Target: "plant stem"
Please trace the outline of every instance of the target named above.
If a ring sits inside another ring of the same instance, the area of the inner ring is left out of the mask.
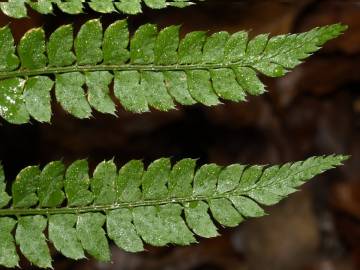
[[[44,215],[67,214],[78,214],[92,212],[104,212],[118,209],[139,207],[146,206],[155,206],[164,205],[172,203],[176,203],[181,204],[200,201],[204,201],[223,198],[227,195],[221,194],[217,194],[209,197],[203,196],[198,196],[183,198],[169,198],[161,200],[145,200],[134,202],[127,202],[117,203],[110,205],[95,205],[76,207],[49,208],[32,208],[26,209],[18,208],[0,209],[0,216],[16,216],[39,215]],[[234,196],[238,195],[239,196],[244,194],[228,194]]]
[[[53,74],[57,74],[73,72],[83,72],[106,71],[170,71],[177,71],[196,70],[213,69],[226,68],[230,68],[234,66],[234,65],[239,66],[239,63],[223,63],[219,64],[207,64],[185,65],[169,65],[165,66],[159,65],[135,65],[131,64],[117,65],[96,65],[88,66],[90,65],[78,66],[79,65],[64,67],[47,67],[38,69],[28,70],[21,69],[13,71],[4,72],[0,72],[0,80],[9,78],[18,77],[35,76],[40,75]]]

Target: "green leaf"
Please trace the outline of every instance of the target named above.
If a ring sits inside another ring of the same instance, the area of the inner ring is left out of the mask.
[[[2,44],[0,47],[0,71],[11,71],[15,69],[19,66],[19,60],[15,53],[14,39],[8,26],[7,26],[0,28],[0,43]]]
[[[163,246],[169,244],[188,245],[195,242],[197,242],[181,217],[182,207],[176,204],[171,205],[164,205],[157,207],[138,207],[133,210],[134,222],[137,231],[146,243],[156,246]]]
[[[164,246],[169,243],[168,236],[169,236],[165,226],[162,221],[158,215],[159,211],[159,208],[155,206],[148,206],[146,207],[138,207],[133,209],[133,215],[134,223],[136,230],[142,237],[145,242],[154,246]]]
[[[88,190],[90,182],[88,171],[89,170],[87,160],[79,160],[70,165],[66,172],[65,181],[65,191],[67,196],[68,202],[70,206],[83,206],[88,204],[92,202],[94,198],[93,194]]]
[[[229,33],[225,32],[218,32],[209,37],[206,42],[203,49],[203,61],[205,61],[205,63],[222,63],[224,59],[225,55],[224,56],[225,50],[225,46],[229,38]]]
[[[240,179],[243,172],[245,168],[245,166],[237,164],[233,165],[231,165],[225,168],[220,172],[218,180],[217,189],[218,192],[223,193],[231,191],[235,189],[239,184]]]
[[[211,74],[214,90],[219,97],[223,99],[230,100],[237,102],[246,100],[246,96],[245,92],[241,86],[239,84],[237,80],[234,72],[230,69],[217,69],[211,71]]]
[[[42,171],[39,178],[38,197],[39,197],[40,207],[57,207],[61,205],[65,197],[65,196],[62,190],[64,185],[64,181],[65,167],[61,162],[57,161],[48,164]]]
[[[65,1],[57,0],[40,0],[36,1],[26,0],[10,0],[0,4],[1,11],[6,15],[13,18],[25,18],[27,15],[27,10],[25,4],[26,3],[33,9],[42,14],[52,14],[54,6],[55,5],[63,12],[69,14],[80,14],[84,12],[84,8],[87,7],[97,12],[106,14],[116,12],[121,12],[125,14],[137,14],[142,12],[142,4],[143,4],[151,8],[158,9],[164,8],[170,6],[182,8],[194,4],[192,1],[188,0],[111,0],[69,0]]]
[[[151,8],[158,9],[165,8],[167,4],[166,1],[167,0],[144,0],[145,4]]]
[[[0,115],[7,121],[14,124],[22,124],[26,123],[30,120],[29,113],[27,110],[24,98],[22,94],[25,82],[22,78],[13,78],[12,79],[8,79],[0,81]]]
[[[236,208],[243,216],[248,218],[255,217],[260,217],[265,215],[265,213],[263,209],[254,201],[250,199],[243,196],[231,196],[230,199],[233,204]]]
[[[263,83],[261,82],[257,76],[256,72],[252,69],[247,67],[238,67],[234,69],[234,70],[237,80],[240,84],[241,88],[251,95],[260,95],[264,93],[265,91],[265,87]]]
[[[189,2],[186,0],[174,0],[174,2],[172,2],[168,3],[169,6],[182,8],[187,7],[195,4],[193,3],[195,2]]]
[[[128,252],[139,252],[144,250],[143,243],[138,235],[132,222],[133,218],[132,213],[129,209],[120,209],[109,212],[107,216],[107,230],[109,238],[113,240],[119,248],[121,248]]]
[[[215,164],[208,164],[210,165],[205,165],[200,168],[196,173],[194,179],[194,195],[197,196],[199,195],[208,196],[214,193],[216,189],[217,181],[219,174],[221,170],[221,167]]]
[[[92,0],[89,4],[90,8],[98,12],[105,13],[110,13],[116,11],[115,6],[114,8],[113,1],[111,0]]]
[[[338,24],[315,28],[305,33],[270,37],[266,33],[249,40],[247,32],[242,31],[232,34],[222,31],[208,37],[206,33],[199,31],[186,34],[183,40],[179,38],[180,26],[170,26],[158,31],[156,25],[148,24],[140,26],[131,38],[126,20],[116,21],[104,30],[99,19],[88,21],[81,27],[74,40],[72,25],[66,25],[55,30],[47,41],[43,30],[39,28],[31,30],[21,39],[16,56],[14,46],[14,40],[8,27],[0,28],[0,39],[3,43],[0,49],[0,88],[4,89],[0,94],[0,116],[10,123],[21,124],[30,122],[30,115],[36,120],[42,122],[50,122],[51,111],[49,96],[50,80],[55,79],[55,96],[63,108],[70,114],[81,119],[89,118],[92,114],[92,108],[102,113],[115,115],[117,101],[125,110],[136,113],[144,113],[154,109],[167,112],[176,108],[176,103],[183,105],[192,105],[198,103],[208,106],[218,105],[225,101],[241,102],[246,100],[247,95],[260,95],[266,92],[264,84],[259,78],[259,74],[274,77],[283,76],[320,48],[325,42],[338,36],[346,30],[346,26]],[[135,8],[141,2],[123,1],[114,3],[95,1],[86,2],[100,10],[110,8],[110,4],[120,4]],[[70,4],[75,8],[83,8],[84,1],[53,2],[60,5]],[[146,2],[153,7],[176,2],[163,1],[158,2]],[[23,84],[39,86],[32,91],[23,91]],[[44,88],[34,83],[34,78],[45,82],[44,76],[48,78]],[[39,99],[41,106],[35,107]],[[111,99],[114,95],[116,102]]]
[[[116,182],[117,192],[117,198],[118,202],[134,202],[141,199],[142,195],[140,188],[142,182],[142,178],[144,173],[144,166],[142,162],[138,160],[133,160],[124,165],[119,171],[119,174]],[[128,180],[131,179],[131,181]]]
[[[81,28],[76,38],[74,43],[75,51],[79,65],[85,65],[96,64],[102,61],[103,57],[103,53],[101,49],[103,36],[102,26],[99,20],[91,20],[85,23]]]
[[[43,29],[39,28],[36,28],[29,31],[24,35],[20,41],[18,48],[18,52],[21,62],[22,68],[27,69],[37,69],[44,68],[47,63],[47,59],[45,55],[45,33]]]
[[[188,86],[186,73],[182,71],[166,71],[168,72],[164,72],[164,74],[165,84],[168,89],[168,93],[174,98],[177,103],[184,105],[192,105],[196,103],[196,101],[195,101],[187,90]]]
[[[14,229],[17,222],[14,219],[5,217],[6,218],[0,218],[0,265],[2,265],[8,268],[12,268],[19,267],[18,262],[19,264],[19,257],[17,254],[14,238],[13,239],[12,233],[13,229]]]
[[[179,63],[182,64],[198,64],[202,62],[203,58],[203,47],[205,42],[207,38],[205,32],[199,31],[195,31],[197,32],[192,32],[187,34],[184,39],[181,40],[178,53],[179,55]]]
[[[120,20],[110,25],[105,31],[103,45],[102,45],[104,56],[104,64],[123,64],[127,62],[130,58],[130,54],[127,49],[129,42],[129,32],[127,22],[126,20]]]
[[[83,3],[86,0],[69,0],[71,1],[61,2],[62,1],[57,2],[59,9],[65,13],[72,14],[79,14],[83,12],[83,7],[84,9]]]
[[[130,47],[131,63],[136,64],[148,64],[153,63],[155,58],[154,51],[155,43],[157,35],[157,27],[152,24],[147,24],[139,27],[131,40]]]
[[[227,199],[223,198],[219,199],[214,199],[209,201],[209,203],[210,209],[215,219],[222,225],[228,227],[235,227],[240,224],[243,220],[243,219],[238,211],[233,207],[232,202]]]
[[[142,181],[142,188],[144,199],[159,199],[167,196],[168,190],[166,185],[169,178],[170,171],[171,167],[170,159],[164,158],[155,161],[149,166],[143,176]]]
[[[259,59],[259,57],[265,49],[266,48],[269,37],[268,34],[262,34],[257,36],[248,43],[246,51],[246,56],[255,61]]]
[[[0,163],[0,208],[2,208],[6,206],[9,202],[11,198],[6,192],[5,174],[4,173],[3,167]]]
[[[39,184],[39,179],[41,171],[40,171],[39,167],[35,166],[31,166],[24,169],[19,173],[12,187],[13,205],[16,208],[27,208],[36,205],[38,201],[38,198],[36,192],[38,188]]]
[[[18,221],[18,225],[16,231],[16,242],[19,246],[21,251],[31,263],[41,268],[51,268],[51,259],[49,249],[46,243],[46,239],[43,233],[47,225],[47,221],[45,217],[37,215],[35,216],[21,217]]]
[[[172,26],[165,28],[161,31],[160,31],[155,43],[155,56],[154,63],[161,65],[170,65],[178,63],[178,54],[177,52],[179,44],[179,36],[180,26]]]
[[[115,72],[114,91],[115,96],[119,99],[124,109],[137,113],[141,113],[149,111],[147,98],[146,93],[144,88],[144,84],[140,84],[140,74],[136,71],[124,71],[120,72]]]
[[[77,232],[75,228],[75,225],[78,219],[77,215],[69,214],[64,214],[62,215],[54,215],[50,216],[49,221],[49,240],[54,244],[55,248],[59,251],[65,256],[72,259],[77,260],[85,258],[84,252],[81,244],[78,239]]]
[[[119,2],[115,2],[114,4],[118,10],[127,14],[133,14],[131,15],[137,14],[142,12],[141,4],[141,0],[122,0]]]
[[[24,100],[25,100],[26,108],[30,115],[35,119],[40,122],[51,122],[51,99],[50,92],[54,84],[52,80],[47,77],[43,76],[34,77],[30,78],[26,81],[25,88],[23,96]]]
[[[211,79],[210,74],[208,71],[204,70],[195,70],[193,71],[188,71],[187,74],[188,83],[189,91],[192,97],[197,101],[207,106],[213,106],[221,104],[218,98],[218,97],[215,93],[213,87],[211,83]]]
[[[4,208],[0,208],[0,264],[10,267],[16,267],[19,261],[12,231],[16,231],[15,238],[22,254],[37,267],[46,268],[51,267],[51,261],[45,235],[47,235],[54,248],[65,256],[75,260],[84,258],[86,252],[100,261],[110,261],[110,250],[107,237],[115,242],[117,246],[129,252],[144,251],[144,242],[155,246],[178,245],[188,245],[196,242],[195,235],[207,238],[218,236],[217,224],[226,227],[235,227],[248,218],[265,216],[263,205],[273,205],[297,190],[303,183],[315,176],[342,164],[348,157],[331,155],[310,158],[304,161],[287,163],[282,166],[249,166],[234,164],[223,168],[214,164],[203,165],[197,168],[195,159],[183,159],[172,165],[170,159],[164,158],[156,160],[145,169],[143,162],[136,160],[130,161],[118,170],[113,161],[101,162],[90,176],[87,160],[81,160],[74,162],[67,168],[59,161],[49,163],[41,170],[37,166],[28,167],[21,171],[12,185],[12,205],[7,205],[10,198],[4,191],[4,173],[0,171],[0,194],[5,194]]]
[[[245,55],[246,49],[248,45],[248,33],[244,31],[240,31],[231,35],[225,45],[224,50],[224,54],[225,60],[231,62],[235,62],[235,63],[242,60]]]
[[[115,105],[111,98],[109,94],[109,86],[113,80],[113,76],[110,72],[106,71],[100,71],[96,72],[90,72],[85,74],[86,79],[86,83],[88,87],[88,101],[90,105],[100,112],[105,113],[111,114],[115,115],[115,109],[116,111]]]
[[[99,213],[87,213],[79,216],[77,222],[77,235],[80,240],[82,245],[87,252],[99,261],[106,262],[110,261],[110,251],[107,239],[106,240],[105,231],[101,228],[105,223],[106,217]]]
[[[84,95],[84,91],[82,87],[85,83],[85,76],[79,72],[70,73],[62,74],[56,76],[56,87],[55,91],[57,100],[67,112],[81,119],[89,118],[91,115],[91,108],[89,104]]]
[[[63,66],[68,66],[74,63],[75,59],[75,56],[72,51],[73,43],[73,27],[70,25],[66,25],[60,27],[53,32],[50,37],[47,46],[47,53],[49,60],[49,66],[59,67]]]
[[[196,238],[195,240],[193,233],[189,229],[184,221],[182,217],[183,207],[178,204],[168,204],[160,206],[159,214],[158,215],[160,219],[163,223],[168,237],[168,243],[179,245],[189,245],[196,242]]]
[[[27,10],[26,12],[25,2],[28,0],[9,0],[9,1],[1,3],[0,4],[0,8],[4,14],[10,17],[17,18],[23,18],[27,16]]]
[[[170,193],[172,197],[182,197],[191,196],[193,189],[192,185],[196,164],[196,160],[192,159],[183,159],[175,164],[170,174],[168,185]]]
[[[94,172],[93,178],[91,182],[91,188],[93,193],[95,197],[94,204],[99,205],[109,205],[113,204],[116,200],[116,190],[115,185],[117,177],[117,170],[116,166],[112,160],[107,162],[103,162],[99,164],[96,168]]]
[[[206,238],[210,238],[215,237],[219,235],[216,227],[208,214],[208,210],[209,206],[203,201],[188,203],[185,206],[185,215],[187,223],[194,233],[202,237]]]
[[[158,110],[163,111],[168,111],[174,108],[174,104],[172,99],[170,95],[169,95],[167,91],[163,74],[159,72],[145,71],[141,73],[141,82],[143,89],[147,89],[146,95],[148,104],[152,107]]]
[[[260,166],[256,165],[254,166],[253,166],[246,168],[241,176],[240,182],[237,188],[239,190],[249,190],[255,186],[257,184],[256,183],[262,175],[263,171],[263,166]]]
[[[52,1],[46,0],[39,0],[36,2],[28,2],[28,6],[29,4],[31,8],[42,14],[51,14],[53,10]]]

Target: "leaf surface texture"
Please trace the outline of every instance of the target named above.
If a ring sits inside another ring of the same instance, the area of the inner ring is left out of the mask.
[[[27,17],[27,8],[31,8],[41,14],[54,14],[54,8],[56,7],[63,12],[72,15],[84,13],[86,8],[88,8],[92,10],[103,14],[120,12],[121,13],[131,15],[142,13],[143,6],[153,9],[162,9],[168,7],[176,7],[181,8],[193,5],[197,1],[183,0],[68,0],[64,1],[60,0],[10,0],[5,2],[0,3],[0,10],[6,15],[10,17],[19,19]],[[203,0],[197,0],[199,1],[205,1]]]
[[[254,166],[236,164],[224,167],[213,164],[198,165],[195,159],[183,159],[174,164],[167,158],[156,160],[146,167],[141,161],[133,160],[119,168],[111,161],[105,161],[99,164],[91,175],[87,160],[78,160],[67,167],[60,161],[51,162],[41,169],[37,166],[30,166],[21,171],[12,185],[12,195],[6,192],[3,169],[0,165],[0,265],[8,267],[16,267],[19,262],[16,245],[27,259],[35,265],[42,268],[51,268],[51,255],[46,241],[51,242],[57,251],[74,260],[85,258],[86,254],[105,262],[111,260],[109,238],[119,247],[130,252],[138,252],[144,250],[144,242],[153,246],[180,245],[189,245],[196,242],[196,236],[208,238],[218,236],[216,223],[226,227],[235,227],[246,219],[266,215],[263,206],[275,204],[295,191],[300,186],[315,176],[342,164],[348,157],[331,155],[315,157],[302,161],[276,166]]]
[[[271,37],[263,34],[250,39],[245,31],[230,34],[223,31],[209,36],[200,31],[188,33],[182,40],[179,36],[180,26],[169,26],[159,31],[154,24],[146,24],[139,27],[132,35],[129,31],[127,21],[123,20],[115,22],[104,30],[100,20],[89,20],[81,26],[79,31],[75,35],[72,25],[65,25],[58,28],[47,39],[43,30],[38,28],[27,31],[16,47],[9,26],[0,29],[0,117],[13,124],[26,124],[32,119],[42,122],[50,122],[52,113],[51,102],[51,90],[55,89],[55,98],[69,114],[81,119],[90,118],[93,110],[108,114],[116,114],[115,98],[125,110],[136,113],[143,113],[152,110],[168,111],[173,109],[178,105],[192,105],[198,103],[208,106],[214,106],[226,101],[240,102],[245,101],[247,95],[262,95],[266,88],[259,78],[259,74],[274,77],[283,76],[298,65],[328,41],[340,35],[347,27],[340,24],[318,27],[302,34],[289,34]],[[162,2],[147,0],[148,5]]]

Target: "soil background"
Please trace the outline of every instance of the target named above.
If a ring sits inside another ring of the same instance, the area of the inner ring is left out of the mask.
[[[146,22],[156,23],[161,27],[173,24],[182,24],[182,35],[192,30],[227,31],[251,30],[251,35],[267,32],[273,35],[282,33],[306,31],[317,26],[341,22],[350,26],[349,30],[340,38],[331,42],[321,51],[283,78],[277,79],[264,79],[268,93],[260,97],[250,97],[247,103],[236,104],[229,102],[215,108],[207,108],[203,106],[180,107],[169,113],[153,112],[141,115],[126,113],[119,104],[117,117],[94,113],[93,118],[80,121],[65,113],[55,101],[52,105],[54,113],[51,125],[34,123],[17,127],[0,120],[0,156],[8,179],[13,179],[23,167],[36,164],[44,165],[49,161],[61,159],[68,164],[77,159],[88,158],[92,168],[101,160],[114,158],[117,164],[121,165],[132,159],[142,159],[147,163],[159,157],[167,156],[177,160],[184,157],[200,158],[200,163],[211,162],[226,165],[231,163],[270,164],[306,159],[310,156],[335,153],[348,154],[352,156],[351,160],[343,167],[318,177],[295,194],[278,205],[267,209],[269,216],[245,222],[236,229],[221,229],[221,237],[208,240],[200,239],[199,244],[188,247],[147,248],[146,253],[130,254],[113,247],[113,264],[101,264],[91,259],[78,262],[69,261],[54,251],[54,269],[186,270],[360,270],[360,1],[329,0],[257,1],[208,1],[186,9],[170,9],[159,11],[144,10],[144,14],[129,18],[129,23],[132,29]],[[31,11],[28,19],[12,20],[1,14],[0,25],[10,24],[17,40],[30,28],[44,26],[49,33],[62,24],[71,22],[77,27],[90,18],[96,18],[99,14],[86,10],[87,15],[69,16],[56,11],[59,16],[43,16]],[[123,15],[102,15],[102,20],[106,26]],[[35,269],[24,260],[21,264],[23,269]]]

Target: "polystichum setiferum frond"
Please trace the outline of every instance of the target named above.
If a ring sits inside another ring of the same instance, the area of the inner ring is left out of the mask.
[[[176,7],[184,7],[189,6],[200,0],[196,0],[192,2],[189,0],[69,0],[65,1],[59,0],[10,0],[0,4],[1,11],[8,16],[14,18],[23,18],[27,17],[27,6],[42,14],[52,14],[56,5],[62,12],[69,14],[80,14],[84,12],[84,8],[87,7],[97,12],[104,13],[120,12],[126,14],[137,14],[142,12],[142,7],[143,5],[153,9],[160,9],[171,6]]]
[[[40,170],[38,166],[28,167],[20,172],[12,186],[12,198],[5,191],[3,167],[0,167],[0,265],[14,267],[18,265],[19,259],[16,249],[16,243],[25,257],[37,266],[45,268],[51,267],[51,259],[44,232],[47,228],[49,240],[59,252],[72,259],[84,259],[86,252],[100,261],[109,261],[111,256],[106,235],[119,247],[130,252],[143,251],[143,242],[156,246],[164,246],[169,244],[186,245],[197,242],[195,236],[210,238],[218,235],[214,220],[224,227],[235,227],[246,218],[264,216],[264,211],[260,205],[273,205],[288,195],[296,191],[297,187],[318,174],[342,164],[347,157],[334,155],[325,157],[313,157],[301,162],[289,163],[282,166],[246,166],[238,164],[222,167],[212,164],[206,165],[196,168],[196,160],[184,159],[172,166],[170,160],[166,158],[156,160],[145,169],[143,163],[137,160],[131,161],[118,170],[112,160],[100,163],[95,170],[90,181],[87,160],[74,161],[66,170],[62,162],[52,162]],[[12,201],[11,206],[6,207]],[[13,235],[15,231],[15,241]]]
[[[266,33],[249,40],[248,33],[243,31],[232,34],[225,32],[216,33],[208,37],[205,32],[194,32],[187,34],[181,41],[179,37],[180,26],[169,26],[158,33],[156,25],[147,24],[140,27],[129,41],[129,32],[126,21],[118,21],[109,26],[103,35],[102,25],[99,20],[90,20],[83,25],[74,41],[72,25],[66,25],[58,28],[46,42],[44,30],[40,28],[33,29],[26,33],[18,45],[16,55],[12,34],[7,26],[0,30],[0,115],[10,123],[20,124],[29,122],[31,116],[38,121],[47,122],[51,121],[50,90],[55,86],[55,93],[57,100],[67,112],[79,118],[90,118],[92,111],[91,106],[100,112],[115,114],[115,105],[109,95],[109,86],[114,80],[114,95],[126,110],[139,113],[148,111],[150,107],[167,112],[175,107],[175,102],[185,105],[191,105],[199,102],[209,107],[220,103],[219,98],[238,102],[245,100],[246,94],[257,95],[264,93],[265,87],[257,76],[257,72],[273,77],[283,76],[327,41],[340,35],[348,27],[338,24],[317,28],[301,34],[282,35],[269,38]],[[83,88],[87,85],[87,95]]]

